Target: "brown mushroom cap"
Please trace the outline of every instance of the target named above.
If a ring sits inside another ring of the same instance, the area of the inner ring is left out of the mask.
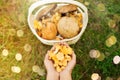
[[[71,38],[77,35],[80,29],[76,20],[74,17],[62,17],[59,21],[57,27],[59,34],[65,38]]]
[[[41,19],[42,17],[46,15],[57,7],[57,5],[56,4],[53,4],[49,5],[45,8],[40,11],[37,16],[37,20]]]
[[[70,4],[68,5],[63,6],[57,11],[60,13],[65,13],[75,11],[77,10],[77,6],[75,5]]]

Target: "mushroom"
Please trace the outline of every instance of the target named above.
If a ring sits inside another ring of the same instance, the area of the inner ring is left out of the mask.
[[[52,4],[50,5],[49,5],[43,9],[39,12],[36,18],[38,19],[36,20],[40,20],[43,16],[47,16],[46,15],[57,7],[57,4]]]
[[[70,12],[75,11],[77,10],[77,6],[75,5],[70,4],[68,5],[67,5],[60,7],[58,11],[60,13],[64,13],[62,14]]]
[[[54,65],[55,68],[57,72],[61,72],[63,69],[64,71],[64,69],[67,65],[70,60],[72,59],[72,55],[73,51],[70,47],[71,46],[67,46],[69,45],[65,43],[56,43],[51,49],[48,53],[49,56],[52,61],[53,61]],[[63,48],[64,47],[66,48]],[[53,48],[54,48],[54,49],[53,50]],[[57,49],[57,50],[56,51],[56,49]],[[64,52],[64,50],[65,50],[65,51]],[[69,52],[69,50],[70,50],[70,51]],[[72,51],[71,52],[71,50],[72,50]],[[66,54],[66,52],[67,52],[67,53]]]
[[[55,39],[57,34],[57,29],[55,24],[51,22],[47,22],[46,25],[47,26],[42,29],[42,38],[49,40]]]
[[[59,51],[56,55],[57,59],[60,60],[64,60],[64,54],[60,52]]]
[[[73,17],[62,17],[59,21],[57,25],[57,28],[60,35],[65,38],[71,38],[75,36],[79,33],[80,29],[78,24],[75,18]]]

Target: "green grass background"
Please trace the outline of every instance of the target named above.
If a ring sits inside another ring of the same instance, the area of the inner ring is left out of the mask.
[[[70,46],[74,49],[74,50],[77,56],[77,63],[74,69],[72,74],[73,80],[91,80],[91,77],[92,73],[99,73],[99,74],[102,78],[102,80],[106,80],[107,76],[113,78],[113,80],[117,80],[118,77],[120,77],[120,64],[117,65],[113,64],[113,58],[116,54],[120,56],[120,1],[118,0],[76,0],[82,2],[84,5],[85,1],[91,3],[87,6],[89,15],[89,22],[86,30],[79,41],[75,44]],[[32,71],[32,66],[35,65],[39,65],[42,69],[46,69],[45,68],[43,64],[44,56],[46,53],[51,47],[43,44],[33,35],[28,26],[27,21],[28,8],[31,4],[35,2],[35,0],[34,1],[30,0],[0,0],[0,80],[45,80],[45,76],[40,76]],[[96,49],[105,54],[105,58],[103,61],[99,61],[95,59],[91,59],[89,56],[89,51],[93,49]],[[116,36],[117,40],[117,43],[111,47],[107,47],[105,44],[106,39],[112,35]],[[12,72],[10,67],[15,65],[20,66],[22,71],[18,74]],[[22,61],[16,61],[14,57],[17,52],[18,54],[18,52],[22,54],[23,58]],[[26,52],[24,49],[24,44],[30,44],[32,48],[31,52]],[[97,7],[98,3],[103,3],[105,6],[105,11],[100,11]],[[109,20],[115,20],[116,25],[114,28],[110,28],[108,25]],[[10,54],[6,57],[2,56],[2,50],[4,49],[8,49],[9,53]],[[16,33],[17,31],[18,30],[22,30],[25,32],[24,33],[23,37],[18,37]],[[11,29],[15,29],[12,32]]]

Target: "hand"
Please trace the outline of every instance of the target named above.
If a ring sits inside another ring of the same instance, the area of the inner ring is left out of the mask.
[[[58,80],[59,78],[59,74],[55,69],[53,65],[53,63],[49,58],[48,52],[45,57],[44,62],[47,72],[47,80]]]
[[[68,64],[64,70],[60,72],[60,80],[72,80],[71,74],[74,67],[76,63],[76,56],[74,52],[72,55],[72,59],[69,63],[68,61]]]

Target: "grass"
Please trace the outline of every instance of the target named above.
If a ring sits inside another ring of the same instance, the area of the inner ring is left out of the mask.
[[[114,79],[115,80],[119,77],[120,77],[120,67],[119,69],[120,64],[116,65],[112,63],[113,58],[116,54],[120,56],[120,4],[119,0],[77,0],[83,3],[86,1],[90,3],[91,4],[87,6],[89,15],[89,22],[87,28],[85,32],[81,38],[76,44],[70,46],[74,49],[74,50],[77,56],[77,63],[74,69],[72,74],[73,80],[91,80],[90,76],[91,78],[92,73],[97,72],[102,78],[102,80],[104,80],[108,77],[110,77]],[[43,63],[45,53],[52,47],[43,44],[33,35],[28,26],[27,21],[27,15],[28,7],[35,1],[21,0],[3,0],[1,1],[0,2],[0,52],[2,53],[3,49],[7,49],[9,52],[9,56],[5,57],[0,54],[0,80],[45,80],[45,74],[44,76],[40,76],[32,71],[32,65],[36,65],[40,66],[40,68],[45,70]],[[103,61],[99,61],[95,59],[90,58],[89,55],[89,51],[93,49],[96,49],[105,54],[105,58]],[[117,43],[111,47],[107,47],[105,44],[106,39],[113,34],[117,39]],[[11,66],[20,66],[21,68],[21,73],[16,74],[11,71]],[[17,53],[21,53],[23,57],[24,58],[20,61],[16,61],[15,58],[15,54]],[[106,6],[104,11],[100,11],[97,7],[98,3],[102,3]],[[109,27],[108,23],[109,21],[110,20],[115,20],[116,26],[113,28]],[[28,52],[24,50],[24,46],[25,44],[29,44],[32,48],[32,50]],[[21,38],[17,36],[17,30],[21,30],[25,33],[24,34]]]

